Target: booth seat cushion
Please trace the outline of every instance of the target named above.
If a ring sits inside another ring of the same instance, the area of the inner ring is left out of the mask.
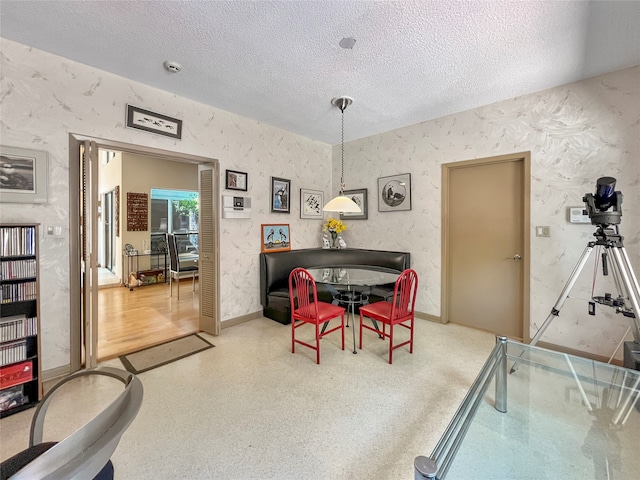
[[[362,249],[306,249],[260,254],[260,279],[261,301],[263,308],[263,315],[284,324],[290,324],[290,309],[288,283],[289,274],[296,267],[310,268],[324,266],[372,266],[385,268],[398,273],[410,267],[410,254],[406,252],[400,252]],[[393,293],[393,284],[386,286],[378,286],[366,292],[370,297],[369,302],[384,300],[388,295]],[[317,284],[319,300],[330,302],[334,299],[326,285]]]

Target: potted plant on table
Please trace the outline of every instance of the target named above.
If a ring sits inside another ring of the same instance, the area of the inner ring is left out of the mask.
[[[324,224],[322,230],[325,233],[329,233],[331,236],[331,241],[330,248],[346,248],[346,244],[341,237],[341,233],[347,229],[346,225],[340,220],[332,218],[328,218]]]

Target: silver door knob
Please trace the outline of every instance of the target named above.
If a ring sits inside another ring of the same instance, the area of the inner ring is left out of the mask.
[[[513,260],[518,261],[520,261],[522,257],[521,256],[521,255],[516,253],[513,257]]]

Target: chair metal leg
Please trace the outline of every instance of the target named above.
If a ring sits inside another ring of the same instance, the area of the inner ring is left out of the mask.
[[[319,325],[316,321],[315,325],[316,347],[316,356],[317,364],[320,364],[320,330]]]
[[[390,334],[389,335],[390,342],[389,347],[389,364],[392,364],[393,344],[393,338],[394,326],[395,325],[391,324],[389,329]]]

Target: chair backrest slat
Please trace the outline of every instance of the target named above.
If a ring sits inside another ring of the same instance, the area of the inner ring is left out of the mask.
[[[418,283],[418,277],[416,272],[412,269],[405,269],[400,275],[396,281],[392,303],[391,319],[395,319],[403,317],[414,311],[416,295]]]
[[[179,259],[176,242],[175,235],[171,234],[167,234],[167,243],[169,248],[170,260],[170,270],[174,272],[179,272],[180,266]]]
[[[315,281],[306,269],[300,267],[293,270],[290,275],[289,280],[291,311],[300,310],[313,314],[318,315],[317,292]],[[311,302],[313,302],[313,307],[314,311],[312,313],[312,307]]]

